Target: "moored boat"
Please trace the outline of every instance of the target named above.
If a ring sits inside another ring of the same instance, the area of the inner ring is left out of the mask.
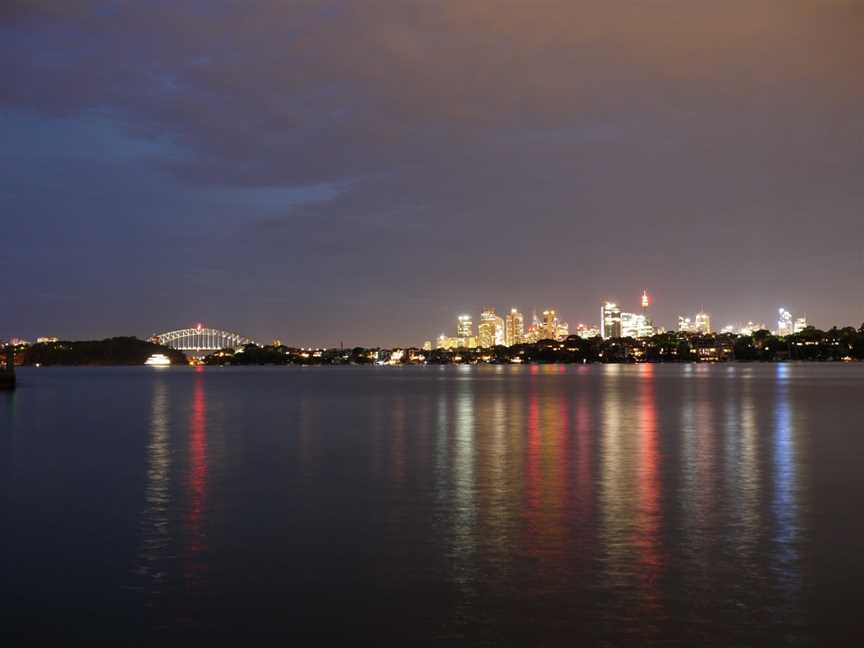
[[[144,364],[149,366],[160,367],[169,366],[171,365],[171,361],[169,357],[163,354],[153,354],[146,360]]]

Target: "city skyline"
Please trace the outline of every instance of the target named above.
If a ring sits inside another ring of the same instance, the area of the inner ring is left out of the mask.
[[[523,342],[533,343],[543,339],[564,339],[570,334],[585,338],[599,336],[605,339],[621,337],[646,338],[658,333],[671,332],[701,333],[706,334],[733,333],[737,335],[750,335],[759,330],[767,330],[774,334],[782,336],[800,332],[809,326],[822,328],[801,313],[794,314],[782,306],[776,311],[777,320],[769,325],[768,320],[750,319],[731,322],[727,319],[723,326],[718,326],[711,313],[702,308],[691,317],[679,314],[676,326],[665,326],[654,321],[651,308],[655,302],[647,290],[643,290],[638,300],[640,308],[638,313],[624,310],[628,304],[606,301],[601,305],[600,317],[596,321],[586,320],[571,325],[554,309],[532,310],[532,322],[526,326],[524,312],[516,307],[509,308],[501,318],[495,308],[488,305],[482,308],[475,327],[473,314],[462,313],[452,318],[452,336],[447,331],[448,327],[434,338],[427,336],[422,343],[414,339],[408,343],[361,344],[349,339],[346,346],[391,347],[404,348],[443,348],[509,346]],[[293,346],[315,348],[345,346],[346,341],[343,335],[338,341],[324,344],[295,342]],[[35,337],[36,342],[53,342],[76,339],[70,336],[40,334]],[[32,337],[17,335],[0,335],[0,339],[15,344],[31,343]],[[262,340],[281,340],[281,336],[269,334],[255,339]],[[201,322],[189,324],[189,330],[208,328]],[[826,328],[860,325],[834,323]],[[139,337],[149,339],[157,337],[162,333],[154,333]],[[104,337],[114,337],[115,333]]]
[[[341,2],[160,3],[157,11],[143,4],[82,0],[73,3],[11,2],[0,11],[0,142],[0,217],[9,238],[0,261],[6,279],[0,337],[54,335],[79,339],[156,332],[205,320],[262,340],[276,336],[303,344],[410,344],[447,326],[453,314],[497,304],[499,316],[518,303],[526,315],[553,305],[570,325],[596,320],[597,306],[609,299],[628,304],[648,285],[658,294],[653,319],[671,329],[679,316],[710,308],[717,326],[750,319],[773,323],[781,305],[821,326],[864,320],[861,163],[864,104],[864,14],[858,1],[607,4],[562,0],[439,3]]]

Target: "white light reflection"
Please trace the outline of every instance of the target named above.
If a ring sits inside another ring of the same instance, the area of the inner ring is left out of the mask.
[[[798,505],[796,499],[797,484],[795,439],[793,427],[792,407],[789,392],[790,371],[788,365],[778,364],[776,368],[776,402],[774,416],[773,456],[774,462],[774,497],[773,510],[775,518],[776,530],[774,540],[777,572],[783,588],[790,594],[796,593],[800,587],[797,544],[798,538]]]
[[[163,379],[157,379],[153,387],[150,422],[150,436],[147,448],[148,465],[145,492],[146,508],[142,516],[142,543],[140,572],[148,578],[151,591],[157,594],[159,586],[166,576],[163,566],[159,564],[169,543],[169,508],[171,504],[170,479],[171,459],[169,414],[168,410],[169,388]]]
[[[454,550],[454,579],[466,595],[473,595],[476,582],[474,564],[476,552],[475,528],[476,524],[474,493],[474,441],[475,425],[474,416],[473,381],[469,379],[458,382],[458,393],[456,398],[454,440],[452,451],[452,477],[453,497],[451,518]]]

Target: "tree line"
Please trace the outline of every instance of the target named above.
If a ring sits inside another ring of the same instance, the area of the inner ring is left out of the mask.
[[[187,364],[187,358],[182,352],[134,337],[113,337],[109,339],[85,341],[64,341],[34,344],[15,352],[23,354],[24,364],[48,366],[56,365],[67,366],[79,366],[142,365],[151,355],[159,353],[168,356],[173,364]]]
[[[723,333],[706,335],[674,332],[659,334],[644,339],[626,338],[603,339],[599,337],[585,339],[572,335],[563,340],[541,340],[536,343],[484,348],[436,349],[425,351],[415,348],[404,349],[398,364],[423,363],[440,364],[485,362],[492,363],[573,363],[682,362],[715,362],[738,361],[751,362],[864,360],[864,323],[858,330],[852,327],[834,328],[824,332],[811,326],[797,334],[779,337],[766,330],[747,336]],[[205,358],[205,364],[259,365],[264,364],[284,365],[291,364],[301,365],[370,364],[389,359],[390,351],[373,348],[328,349],[310,350],[285,346],[263,346],[248,345],[237,352],[226,348]]]
[[[449,364],[454,363],[598,363],[659,362],[748,362],[864,360],[864,324],[858,329],[853,327],[833,328],[825,331],[810,327],[796,334],[780,337],[765,330],[746,336],[722,333],[705,335],[673,332],[658,334],[644,339],[626,338],[603,339],[599,337],[585,339],[571,335],[563,340],[542,340],[536,343],[486,348],[436,349],[426,351],[416,348],[403,349],[397,363]],[[182,352],[134,337],[114,337],[102,340],[39,343],[17,349],[25,364],[49,366],[54,365],[142,365],[152,354],[159,353],[168,356],[173,364],[187,364],[187,358]],[[364,365],[390,361],[391,350],[361,347],[311,350],[281,345],[260,347],[250,344],[238,350],[227,348],[204,357],[204,363],[211,365]]]

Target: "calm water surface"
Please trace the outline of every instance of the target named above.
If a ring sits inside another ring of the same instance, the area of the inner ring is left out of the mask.
[[[856,643],[862,639],[864,568],[864,365],[580,366],[364,368],[24,369],[15,394],[0,394],[0,494],[4,636],[40,643],[227,641],[286,644],[292,639],[407,645],[449,643],[514,645],[629,644],[735,645]]]

